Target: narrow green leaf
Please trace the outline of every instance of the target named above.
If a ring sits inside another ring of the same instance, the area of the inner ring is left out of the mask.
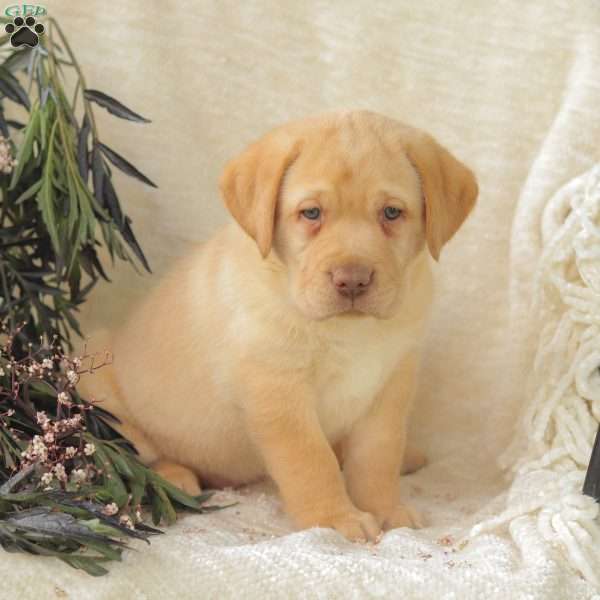
[[[74,568],[83,570],[93,576],[100,576],[108,574],[108,570],[101,566],[97,561],[98,560],[91,557],[75,556],[66,555],[60,558]]]
[[[79,336],[83,338],[83,334],[80,329],[78,322],[73,315],[72,311],[68,308],[66,306],[63,310],[63,315],[65,319],[69,325]]]
[[[45,87],[42,91],[42,93],[40,99],[40,104],[43,108],[45,106],[48,100],[51,96],[50,97],[51,88],[49,87]]]
[[[8,139],[10,137],[10,133],[8,127],[8,123],[6,119],[5,118],[3,110],[1,106],[0,107],[0,131],[3,136]]]
[[[196,510],[201,510],[201,506],[195,498],[187,494],[158,475],[154,472],[151,472],[150,479],[151,485],[155,488],[161,488],[170,498],[189,508]]]
[[[30,290],[34,290],[42,294],[56,295],[60,295],[62,293],[60,288],[54,287],[47,285],[42,282],[34,281],[28,280],[30,279],[23,278],[23,282],[26,288]]]
[[[129,479],[134,479],[135,475],[125,459],[121,455],[118,451],[114,450],[110,445],[104,444],[104,450],[108,455],[114,464],[118,472]]]
[[[97,90],[90,89],[86,89],[83,94],[87,99],[96,103],[107,110],[111,114],[130,121],[148,123],[151,121],[141,116],[125,106],[120,102],[104,93]]]
[[[48,151],[42,179],[42,185],[40,191],[37,196],[38,203],[41,211],[43,220],[48,230],[52,242],[57,254],[61,255],[61,246],[58,235],[54,194],[54,189],[52,183],[52,179],[54,148],[54,140],[57,129],[58,121],[55,121],[52,128],[48,144]]]
[[[14,120],[8,119],[7,118],[6,123],[6,124],[14,129],[19,130],[23,129],[26,126],[22,123]]]
[[[73,233],[75,224],[80,216],[79,211],[79,203],[75,183],[70,176],[70,172],[67,172],[68,203],[67,228],[67,237],[71,238]]]
[[[118,229],[122,230],[124,223],[124,216],[120,206],[120,204],[112,183],[111,178],[107,176],[104,180],[104,185],[103,192],[106,206]]]
[[[94,248],[89,243],[82,248],[80,256],[84,270],[92,277],[94,277],[94,269],[104,279],[110,282],[110,280],[107,276]]]
[[[86,113],[79,132],[78,139],[77,154],[79,174],[85,184],[87,185],[89,171],[88,158],[88,140],[91,129],[90,122]]]
[[[100,554],[104,557],[109,560],[118,561],[122,561],[122,549],[113,547],[107,543],[92,541],[87,540],[85,546],[89,549],[94,550]]]
[[[165,491],[160,486],[155,483],[151,483],[152,487],[156,495],[159,499],[160,509],[161,514],[168,526],[176,523],[176,513],[174,508]],[[153,515],[154,513],[154,505],[153,507]]]
[[[100,149],[95,145],[92,152],[92,179],[95,198],[100,206],[104,208],[105,206],[104,191],[105,168]]]
[[[13,101],[22,105],[28,110],[31,108],[30,101],[27,93],[13,74],[3,66],[0,66],[0,91]]]
[[[98,517],[93,517],[95,518],[80,521],[81,523],[87,527],[96,534],[107,536],[113,538],[118,538],[122,532],[120,530],[106,523],[101,521]]]
[[[59,104],[62,109],[61,113],[65,115],[68,120],[68,124],[75,130],[77,130],[78,124],[74,114],[69,100],[66,96],[64,90],[61,86],[57,86],[55,89]]]
[[[101,228],[105,245],[108,250],[111,260],[111,262],[114,266],[115,251],[115,247],[118,243],[113,233],[114,224],[106,222],[101,222]]]
[[[159,525],[161,521],[162,512],[162,506],[160,497],[154,491],[151,498],[152,506],[151,517],[152,515],[152,521],[155,526]]]
[[[104,470],[103,479],[106,490],[110,493],[116,504],[120,507],[124,506],[128,499],[128,493],[124,484],[113,465],[109,457],[101,445],[97,445],[95,454],[96,458],[96,463]]]
[[[81,286],[81,270],[78,260],[73,265],[70,272],[68,280],[69,290],[70,290],[71,302],[75,301],[80,292]]]
[[[57,390],[48,382],[44,380],[40,379],[33,379],[29,381],[29,386],[34,390],[43,394],[49,395],[53,397],[57,397]]]
[[[21,49],[15,50],[4,62],[2,66],[12,72],[17,71],[23,69],[27,67],[29,63],[32,49],[28,48]]]
[[[79,197],[80,203],[80,210],[86,216],[87,232],[86,239],[80,238],[81,243],[88,241],[95,241],[95,236],[96,218],[94,210],[94,199],[88,188],[80,181],[79,189],[80,191]]]
[[[35,108],[31,115],[30,120],[25,129],[23,142],[22,143],[17,154],[17,165],[13,172],[9,189],[10,190],[14,189],[18,182],[23,170],[30,158],[32,153],[34,139],[38,132],[40,117],[40,110]]]
[[[79,257],[79,249],[82,243],[88,242],[87,232],[88,228],[87,215],[85,211],[80,208],[79,213],[79,225],[78,230],[76,233],[74,258],[69,267],[69,271],[72,269],[74,260]],[[78,204],[81,208],[81,200],[78,195]]]
[[[152,182],[149,178],[142,173],[127,160],[109,147],[99,142],[98,146],[102,152],[108,159],[115,166],[125,173],[135,178],[152,187],[157,188],[157,185]]]
[[[38,180],[26,190],[15,200],[14,204],[17,205],[27,200],[36,195],[36,194],[40,189],[42,185],[42,180]]]
[[[145,486],[138,482],[132,479],[129,484],[132,496],[131,499],[131,505],[135,507],[141,504],[146,492],[145,491]]]
[[[50,106],[46,105],[39,112],[39,131],[41,146],[42,150],[47,148],[48,131],[48,123],[52,117]]]
[[[121,232],[122,237],[125,241],[131,248],[146,270],[150,273],[152,272],[150,268],[149,264],[138,242],[134,235],[130,225],[130,219],[126,217],[124,226]]]

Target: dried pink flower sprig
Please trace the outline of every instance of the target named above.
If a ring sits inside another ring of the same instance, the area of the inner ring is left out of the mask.
[[[17,165],[17,161],[13,155],[11,146],[8,140],[4,136],[0,135],[0,172],[6,174],[10,174],[15,166]]]
[[[39,485],[45,489],[55,486],[63,488],[77,488],[84,483],[90,483],[98,472],[93,460],[95,445],[84,440],[86,430],[84,412],[93,408],[93,400],[88,404],[80,403],[75,388],[82,374],[91,373],[107,364],[111,358],[107,353],[99,363],[97,355],[84,354],[78,357],[66,357],[60,349],[41,343],[37,351],[30,350],[27,356],[19,360],[14,357],[11,350],[14,337],[19,331],[9,335],[4,327],[6,339],[0,350],[0,400],[7,400],[15,406],[0,414],[1,422],[24,447],[20,454],[20,465],[16,465],[13,470],[35,464],[40,471]],[[10,424],[16,408],[22,411],[39,426],[40,432],[28,440]],[[46,410],[37,410],[30,398],[32,392],[42,389],[48,398],[54,397],[56,404]]]
[[[73,484],[78,485],[90,481],[95,474],[96,468],[85,459],[95,453],[95,446],[91,443],[83,444],[83,437],[74,435],[85,430],[83,418],[80,414],[58,420],[50,420],[45,411],[38,411],[35,419],[42,429],[43,435],[35,435],[25,451],[21,452],[23,468],[34,462],[45,471],[40,480],[42,486],[47,488],[55,481],[65,485],[70,480]],[[65,435],[79,439],[79,446],[65,446],[60,443],[61,437]]]

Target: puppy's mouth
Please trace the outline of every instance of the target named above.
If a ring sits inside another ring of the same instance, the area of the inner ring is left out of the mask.
[[[371,315],[371,311],[367,310],[361,306],[362,297],[358,297],[356,298],[349,298],[339,303],[340,305],[337,314],[339,316],[344,316],[352,318]]]
[[[350,319],[359,319],[369,317],[384,318],[388,317],[378,304],[378,303],[363,297],[354,299],[341,299],[324,306],[320,305],[315,311],[311,311],[310,317],[316,320],[325,320],[333,318]]]
[[[339,312],[332,316],[343,318],[347,318],[351,319],[360,318],[368,316],[373,316],[373,314],[368,312],[357,309],[357,308],[352,307],[348,309],[343,309]]]

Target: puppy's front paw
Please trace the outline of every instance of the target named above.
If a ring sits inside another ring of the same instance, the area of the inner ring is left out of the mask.
[[[355,509],[347,512],[340,515],[336,515],[327,525],[334,529],[351,541],[376,541],[382,531],[376,519],[371,513],[359,511]]]
[[[334,529],[340,533],[350,541],[374,541],[379,537],[381,530],[376,518],[370,513],[361,511],[353,507],[352,508],[338,512],[332,515],[324,516],[304,517],[298,520],[303,527],[328,527]]]
[[[383,529],[387,531],[388,530],[404,527],[418,529],[424,527],[424,522],[420,514],[410,506],[399,504],[389,513],[383,518]]]

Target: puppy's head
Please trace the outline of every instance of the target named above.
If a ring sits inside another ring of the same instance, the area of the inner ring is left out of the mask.
[[[477,183],[471,171],[425,133],[379,115],[365,111],[353,111],[289,124],[272,131],[227,165],[221,179],[221,188],[226,206],[247,234],[254,238],[263,257],[274,251],[287,270],[290,296],[299,309],[310,318],[322,319],[337,315],[371,315],[381,318],[392,317],[402,302],[410,265],[426,246],[437,261],[443,245],[453,236],[473,207],[478,193]]]

